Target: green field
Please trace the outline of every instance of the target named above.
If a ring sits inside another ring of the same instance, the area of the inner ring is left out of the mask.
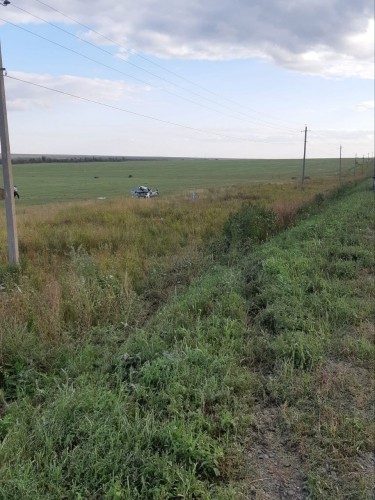
[[[149,160],[132,160],[121,162],[100,162],[17,164],[13,166],[14,182],[18,188],[22,198],[16,204],[27,205],[36,205],[57,202],[94,199],[100,197],[112,198],[121,197],[129,197],[132,188],[144,184],[159,189],[161,195],[201,190],[207,188],[266,182],[300,182],[302,160],[257,160],[151,159]],[[314,179],[326,176],[338,176],[339,163],[337,159],[313,159],[306,161],[305,175]],[[353,178],[354,159],[342,159],[342,173]],[[361,169],[359,165],[358,175]]]

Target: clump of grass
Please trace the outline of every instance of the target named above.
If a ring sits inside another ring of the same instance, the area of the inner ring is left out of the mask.
[[[223,231],[226,245],[237,247],[241,247],[264,241],[274,234],[276,229],[276,218],[275,213],[271,210],[261,206],[252,204],[245,204],[235,213],[230,215],[224,226]]]
[[[291,332],[285,332],[283,335],[277,336],[275,340],[271,342],[270,348],[271,350],[271,357],[279,362],[287,361],[295,368],[301,368],[308,371],[318,365],[323,358],[324,344],[324,340],[315,335],[310,335],[300,331],[293,331]]]
[[[292,225],[295,221],[297,216],[300,212],[303,202],[300,200],[287,200],[283,201],[276,202],[273,206],[276,216],[277,224],[278,228],[283,229],[288,227]]]

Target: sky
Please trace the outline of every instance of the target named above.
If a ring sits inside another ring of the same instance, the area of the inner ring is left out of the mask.
[[[0,35],[3,63],[6,69],[5,84],[11,150],[13,154],[44,154],[245,158],[302,158],[304,148],[304,131],[307,126],[306,157],[338,157],[342,145],[342,157],[372,157],[374,153],[374,5],[372,0],[204,0],[121,0],[75,0],[12,0],[9,5],[0,5]]]

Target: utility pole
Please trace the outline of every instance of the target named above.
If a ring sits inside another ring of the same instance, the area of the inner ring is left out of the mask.
[[[339,167],[339,181],[341,185],[342,182],[342,145],[340,145],[340,150]]]
[[[10,264],[14,265],[18,265],[19,261],[19,256],[17,230],[15,212],[14,189],[12,170],[7,114],[5,94],[4,75],[5,68],[3,67],[1,49],[1,43],[0,45],[0,125],[1,147],[1,156],[3,168],[3,174],[5,198],[6,216],[8,247],[8,256]]]
[[[304,151],[302,168],[301,185],[302,189],[304,185],[305,172],[305,168],[306,152],[307,132],[307,126],[305,126],[304,137]]]
[[[358,161],[357,158],[357,153],[355,154],[354,169],[354,178],[356,175],[356,170]]]

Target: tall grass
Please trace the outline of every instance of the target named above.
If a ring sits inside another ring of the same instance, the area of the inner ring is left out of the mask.
[[[307,210],[306,204],[319,191],[267,185],[249,189],[227,189],[197,200],[120,200],[101,205],[95,202],[36,209],[19,214],[22,263],[19,270],[9,269],[3,261],[0,268],[1,395],[0,402],[0,498],[47,498],[238,498],[240,489],[233,483],[245,474],[243,437],[257,420],[254,404],[279,407],[278,424],[298,452],[306,472],[308,488],[314,498],[334,498],[333,494],[363,495],[370,490],[368,480],[358,473],[348,484],[346,457],[365,459],[370,445],[371,426],[368,394],[358,389],[374,365],[369,326],[373,312],[367,295],[371,290],[365,278],[374,261],[367,245],[372,232],[368,196],[362,189],[334,202],[321,194]],[[302,211],[306,221],[273,239],[270,234],[293,223]],[[224,254],[220,256],[209,243],[218,238],[226,226]],[[338,465],[331,485],[322,460]],[[256,220],[260,231],[248,233],[242,223]],[[340,397],[347,404],[340,414]],[[254,200],[262,200],[262,207],[254,207]],[[361,371],[348,369],[348,365],[360,366]]]
[[[318,179],[302,191],[292,184],[247,186],[204,191],[197,200],[174,198],[151,200],[134,200],[96,201],[73,204],[22,208],[18,209],[19,240],[21,260],[21,269],[15,284],[5,284],[8,293],[0,303],[0,308],[8,310],[7,319],[0,319],[0,326],[5,331],[14,326],[21,330],[35,330],[40,338],[50,338],[55,335],[59,343],[61,332],[80,331],[108,323],[136,325],[148,318],[150,313],[172,293],[189,283],[210,262],[209,243],[220,234],[228,217],[239,209],[243,202],[259,202],[275,210],[279,228],[291,224],[300,206],[309,201],[322,186]],[[3,251],[0,255],[2,268],[6,270],[5,232],[1,234]],[[332,189],[332,184],[326,184],[326,191]]]

